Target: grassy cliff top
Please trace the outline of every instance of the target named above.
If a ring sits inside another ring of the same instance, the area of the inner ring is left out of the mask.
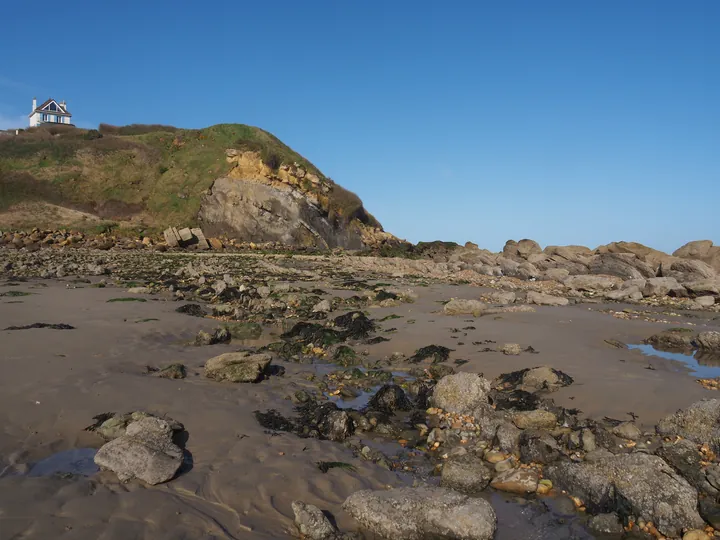
[[[119,127],[101,124],[98,130],[87,130],[68,126],[48,125],[28,129],[15,136],[0,136],[0,213],[18,203],[42,201],[98,215],[102,218],[125,219],[141,214],[149,226],[159,228],[169,225],[195,225],[202,196],[215,179],[227,173],[230,166],[225,159],[225,149],[251,150],[258,153],[265,164],[275,169],[284,164],[297,164],[324,180],[330,181],[317,168],[270,133],[255,127],[239,124],[221,124],[202,129],[183,129],[159,125],[134,125]],[[333,183],[324,211],[348,221],[355,219],[379,226],[372,216],[366,213],[359,197]]]

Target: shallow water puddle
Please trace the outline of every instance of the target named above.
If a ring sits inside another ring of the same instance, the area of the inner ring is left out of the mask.
[[[654,356],[683,363],[691,370],[691,374],[697,376],[704,378],[709,378],[720,377],[720,356],[704,354],[698,351],[693,354],[687,354],[676,352],[668,352],[657,349],[651,345],[642,344],[640,345],[628,345],[628,349],[633,350],[640,350],[645,356]]]
[[[94,459],[97,449],[91,448],[78,448],[59,452],[48,457],[38,462],[31,467],[27,475],[33,477],[39,477],[59,475],[69,475],[90,476],[99,472],[99,468],[94,464]]]

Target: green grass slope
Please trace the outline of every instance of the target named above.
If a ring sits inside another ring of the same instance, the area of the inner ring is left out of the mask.
[[[134,125],[119,127],[101,124],[98,130],[87,130],[66,126],[43,126],[26,130],[15,136],[0,136],[0,214],[19,203],[42,201],[116,220],[142,215],[151,228],[161,229],[168,225],[195,225],[203,193],[210,187],[215,179],[227,173],[229,168],[224,151],[229,148],[257,151],[265,164],[276,170],[283,164],[297,163],[322,178],[327,179],[317,168],[270,133],[258,128],[239,124],[222,124],[196,130],[157,125]],[[334,183],[323,210],[342,226],[355,219],[374,226],[380,225],[365,211],[359,197]]]

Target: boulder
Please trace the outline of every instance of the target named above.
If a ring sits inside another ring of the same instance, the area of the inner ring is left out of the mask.
[[[708,331],[702,332],[697,336],[697,342],[699,346],[703,351],[712,352],[720,352],[720,332],[714,331]]]
[[[397,540],[422,540],[428,538],[440,538],[470,540],[490,540],[494,537],[497,521],[495,513],[490,503],[481,498],[472,498],[443,487],[424,487],[412,488],[406,487],[389,490],[374,491],[370,490],[359,491],[347,498],[342,506],[364,529],[383,538]]]
[[[589,262],[589,267],[590,273],[615,276],[622,278],[623,280],[655,277],[655,269],[643,261],[630,254],[616,254],[609,253],[592,256]]]
[[[176,228],[170,227],[164,231],[164,237],[166,242],[169,247],[178,247],[181,240],[178,232]]]
[[[153,485],[165,482],[173,478],[182,464],[183,456],[182,450],[174,444],[172,439],[173,429],[167,421],[154,417],[145,417],[133,422],[128,425],[124,434],[103,445],[95,456],[94,461],[99,467],[115,472],[119,480],[124,482],[133,478],[137,478]]]
[[[614,276],[588,275],[574,275],[565,279],[563,283],[567,287],[583,291],[602,291],[611,290],[622,283],[622,279]]]
[[[370,400],[368,406],[369,409],[392,413],[399,410],[409,410],[412,405],[410,401],[401,387],[395,384],[386,384],[380,388]]]
[[[549,433],[540,431],[528,430],[524,430],[520,436],[519,443],[520,455],[522,462],[529,463],[550,464],[560,458],[561,453],[557,442]]]
[[[515,302],[516,298],[516,294],[511,291],[496,291],[487,295],[492,302],[496,304],[511,304]]]
[[[651,336],[645,341],[650,344],[659,349],[680,350],[691,349],[694,347],[695,333],[689,329],[679,328],[672,328]]]
[[[503,255],[509,258],[514,258],[527,259],[530,255],[542,253],[542,250],[537,242],[529,239],[523,239],[517,242],[513,240],[508,240],[503,249]]]
[[[689,439],[698,444],[708,443],[716,453],[720,452],[720,399],[708,399],[694,403],[687,408],[679,410],[675,413],[664,418],[657,425],[657,432],[663,437],[674,437],[678,436]]]
[[[340,442],[344,440],[352,434],[354,430],[354,423],[351,417],[347,411],[337,409],[329,412],[322,417],[318,424],[318,430],[324,438],[333,441]]]
[[[536,492],[538,487],[539,477],[538,472],[533,469],[510,469],[497,475],[490,483],[491,487],[500,491],[524,495]]]
[[[555,296],[548,294],[532,291],[528,291],[527,296],[527,303],[540,305],[557,306],[564,306],[569,304],[569,300],[567,298]]]
[[[686,288],[679,284],[675,278],[671,277],[656,277],[647,279],[645,287],[643,291],[644,296],[664,296],[683,297],[687,295]]]
[[[720,485],[710,466],[707,469],[703,463],[704,458],[698,450],[698,445],[687,439],[665,441],[657,453],[661,457],[668,463],[692,485],[698,490],[712,496],[717,496],[720,492],[714,483]]]
[[[225,353],[207,360],[205,364],[205,373],[206,377],[218,381],[241,382],[256,382],[262,379],[271,362],[271,356],[263,353],[254,354],[246,351],[241,352]]]
[[[467,315],[480,316],[487,309],[487,305],[477,300],[465,299],[452,299],[444,306],[443,310],[446,315]]]
[[[636,441],[642,437],[642,432],[634,423],[630,422],[622,422],[613,428],[612,431],[613,434],[624,439]]]
[[[560,387],[569,385],[572,380],[571,378],[569,382],[567,376],[561,378],[562,373],[548,366],[541,366],[528,369],[523,375],[521,388],[526,391],[549,390],[554,390]]]
[[[555,414],[546,410],[538,409],[539,410],[521,411],[514,413],[512,420],[516,427],[523,429],[552,429],[556,427],[557,423],[557,418]]]
[[[314,313],[329,313],[332,309],[332,305],[329,299],[324,299],[319,302],[313,306],[312,311]]]
[[[446,411],[461,414],[472,414],[475,409],[487,403],[490,389],[490,382],[483,377],[476,374],[463,372],[446,376],[441,379],[435,387],[432,398],[433,405]]]
[[[720,279],[716,278],[707,278],[691,281],[686,281],[684,284],[685,288],[693,295],[720,295]]]
[[[642,300],[644,296],[643,293],[638,286],[634,286],[626,288],[615,290],[607,291],[604,295],[604,297],[610,300],[621,301],[637,301]]]
[[[337,536],[337,530],[324,513],[318,507],[298,501],[293,501],[291,505],[295,516],[295,522],[302,536],[310,540],[334,540]]]
[[[684,528],[703,527],[703,521],[697,510],[697,491],[658,456],[640,453],[613,456],[590,463],[585,462],[575,463],[563,461],[545,468],[545,475],[550,478],[555,486],[579,498],[594,512],[616,512],[653,522],[660,532],[668,536],[678,536]]]
[[[487,466],[481,457],[471,454],[467,454],[462,456],[449,459],[443,464],[441,479],[441,486],[449,488],[466,493],[476,493],[485,489],[488,485],[493,476],[492,472]]]
[[[634,255],[639,259],[648,263],[653,267],[656,268],[662,263],[672,259],[672,256],[660,251],[636,242],[622,242],[614,242],[597,248],[595,253],[611,253],[630,254]]]
[[[662,272],[663,276],[673,277],[677,279],[680,283],[691,282],[704,279],[713,279],[717,278],[717,274],[713,267],[699,260],[682,259],[674,261],[666,271],[664,266]]]
[[[704,308],[711,307],[715,305],[716,301],[714,296],[702,296],[695,298],[695,302],[699,307]]]
[[[720,246],[714,246],[711,240],[701,240],[687,243],[673,253],[674,256],[686,259],[695,259],[703,261],[714,268],[716,272],[720,273]]]
[[[559,282],[563,282],[570,274],[569,270],[565,268],[548,268],[544,274],[545,279]]]
[[[519,452],[520,435],[524,432],[512,424],[507,422],[504,422],[497,427],[495,437],[495,444],[502,452],[515,454]]]

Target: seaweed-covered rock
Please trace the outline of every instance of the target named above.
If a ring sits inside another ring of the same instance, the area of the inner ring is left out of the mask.
[[[435,406],[447,411],[462,414],[470,414],[477,408],[487,403],[490,384],[488,380],[476,374],[463,372],[444,377],[437,383],[431,400]]]
[[[476,493],[485,489],[488,485],[493,476],[492,472],[480,457],[472,454],[468,454],[461,456],[452,458],[447,460],[442,467],[441,486],[453,489],[466,493]]]
[[[334,410],[325,415],[318,424],[318,428],[322,436],[326,439],[339,442],[344,440],[353,433],[354,423],[348,412],[343,410]]]
[[[368,406],[369,409],[382,411],[390,413],[400,410],[409,410],[412,405],[401,387],[395,384],[386,384],[380,388],[370,400]]]
[[[121,481],[126,481],[136,477],[152,485],[162,483],[172,479],[182,464],[182,450],[172,442],[173,431],[169,423],[156,417],[146,417],[130,423],[127,427],[125,434],[105,444],[96,454],[94,460],[99,467],[115,472]]]
[[[522,461],[528,463],[533,463],[548,464],[557,460],[560,456],[560,449],[555,439],[548,432],[526,430],[521,433],[519,440],[519,448]]]
[[[495,513],[490,503],[480,498],[472,498],[449,489],[438,487],[419,487],[376,491],[367,490],[356,492],[345,501],[343,508],[366,530],[381,537],[396,540],[422,540],[426,538],[442,538],[466,540],[491,540],[494,535],[497,521]]]
[[[205,365],[205,374],[208,378],[219,381],[240,382],[256,382],[263,378],[271,362],[271,356],[263,353],[253,354],[249,352],[243,351],[241,352],[225,353],[208,360]]]
[[[432,358],[432,363],[440,363],[448,360],[450,354],[453,350],[443,346],[433,345],[429,345],[419,349],[407,360],[412,363],[419,363],[428,358]]]
[[[154,375],[161,378],[176,379],[184,379],[186,376],[186,368],[184,364],[178,363],[173,363],[161,369],[154,373]]]
[[[139,420],[150,417],[155,417],[154,415],[141,411],[132,412],[123,414],[109,413],[104,413],[93,417],[94,423],[84,430],[96,433],[107,441],[115,439],[125,434],[128,425]],[[178,432],[183,430],[185,426],[169,417],[165,417],[161,419],[167,423],[174,432]]]

